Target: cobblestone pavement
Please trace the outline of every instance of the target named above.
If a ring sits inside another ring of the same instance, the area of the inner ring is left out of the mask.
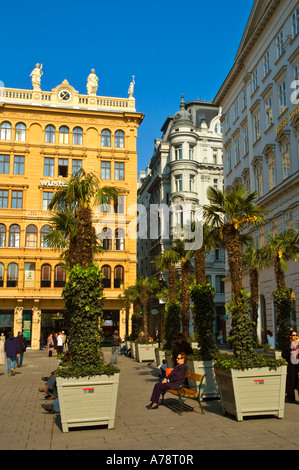
[[[112,430],[105,427],[72,429],[67,433],[62,433],[59,415],[50,414],[44,411],[41,405],[48,402],[38,388],[45,385],[41,378],[56,369],[57,357],[49,358],[46,351],[27,351],[24,355],[24,365],[16,371],[15,376],[8,377],[5,364],[0,366],[0,382],[1,386],[0,401],[1,417],[0,450],[73,450],[138,451],[143,450],[164,452],[178,450],[190,451],[195,450],[299,450],[299,433],[297,433],[299,417],[299,404],[285,404],[285,415],[283,419],[272,417],[249,417],[238,423],[235,418],[223,414],[219,400],[211,400],[203,402],[205,414],[201,414],[195,403],[194,411],[186,412],[181,416],[164,405],[154,412],[144,408],[149,402],[152,389],[158,378],[158,370],[155,363],[144,362],[140,363],[129,357],[119,357],[120,379],[115,425]],[[110,359],[110,348],[103,348],[107,363]],[[170,404],[176,398],[166,398],[165,402]]]

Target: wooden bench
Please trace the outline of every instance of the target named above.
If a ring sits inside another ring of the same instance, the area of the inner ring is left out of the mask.
[[[189,399],[197,401],[201,410],[202,414],[205,414],[201,404],[200,396],[200,392],[203,379],[204,375],[197,374],[192,372],[186,372],[186,378],[191,379],[199,383],[194,387],[183,385],[177,390],[169,389],[162,393],[162,404],[164,404],[164,397],[165,393],[169,392],[178,397],[179,411],[180,416],[183,410],[183,405],[186,400]],[[192,390],[193,387],[196,390]]]

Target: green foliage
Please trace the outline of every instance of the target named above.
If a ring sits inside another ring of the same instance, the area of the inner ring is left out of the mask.
[[[214,291],[211,285],[207,282],[201,285],[196,284],[192,285],[190,289],[191,299],[193,303],[192,310],[194,329],[198,343],[199,353],[203,360],[212,360],[218,350],[214,338],[213,329],[215,313]]]
[[[291,294],[290,289],[286,288],[282,291],[278,290],[274,291],[273,295],[274,299],[274,306],[276,314],[277,324],[277,349],[282,350],[285,340],[289,333],[290,325],[291,300]]]
[[[138,324],[138,317],[136,313],[133,313],[132,316],[132,331],[130,336],[130,340],[133,341],[135,341],[138,337],[138,330],[139,332]]]
[[[242,370],[254,368],[258,368],[267,367],[271,369],[276,369],[281,366],[287,364],[285,360],[281,358],[279,359],[266,358],[261,354],[255,354],[245,357],[247,356],[238,357],[234,355],[226,353],[219,353],[215,359],[215,368],[225,370],[234,369],[238,370]]]
[[[255,326],[250,317],[250,294],[246,293],[245,290],[241,290],[238,301],[232,300],[230,301],[230,305],[225,307],[232,316],[232,335],[229,337],[233,344],[234,355],[238,361],[244,359],[245,364],[249,357],[254,355],[254,330]]]
[[[102,273],[97,265],[92,265],[88,268],[84,268],[77,263],[70,272],[69,279],[64,288],[62,295],[65,300],[65,304],[70,326],[70,330],[69,349],[71,353],[71,360],[58,367],[56,375],[63,377],[86,377],[105,374],[112,375],[119,370],[110,364],[105,364],[101,348],[101,330],[99,326],[102,316],[102,307],[103,291],[101,283]]]
[[[175,341],[180,331],[181,319],[181,305],[179,301],[175,300],[166,304],[165,313],[165,322],[164,326],[165,330],[164,334],[165,342],[164,349],[172,349],[173,344]]]

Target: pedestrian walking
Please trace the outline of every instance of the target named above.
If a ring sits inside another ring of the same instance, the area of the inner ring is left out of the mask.
[[[112,349],[111,360],[111,364],[117,364],[118,352],[121,341],[121,339],[118,334],[118,332],[119,331],[115,330],[113,335],[112,336]]]
[[[47,341],[47,345],[48,357],[52,357],[52,355],[54,348],[53,336],[51,332],[48,336]]]
[[[6,351],[7,361],[7,366],[8,374],[9,376],[14,375],[15,375],[15,371],[18,355],[19,357],[19,343],[18,339],[14,336],[13,331],[10,331],[7,339],[4,345],[5,353]]]
[[[6,364],[5,363],[5,355],[4,344],[1,340],[0,343],[0,365]]]
[[[63,352],[63,337],[62,332],[59,332],[58,336],[57,337],[57,354],[62,354]]]
[[[19,343],[19,347],[20,353],[19,351],[18,367],[21,367],[23,362],[24,352],[26,352],[27,344],[27,342],[25,338],[21,332],[18,332],[18,336],[17,337]]]

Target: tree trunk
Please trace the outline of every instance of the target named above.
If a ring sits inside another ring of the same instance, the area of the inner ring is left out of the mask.
[[[226,246],[228,257],[228,261],[230,272],[232,288],[232,292],[236,301],[240,298],[240,292],[243,287],[242,276],[242,246],[238,230],[231,226],[227,237],[227,242]]]
[[[93,260],[93,242],[94,236],[92,224],[92,210],[88,207],[80,206],[78,212],[77,225],[76,256],[77,263],[79,263],[82,267],[87,268],[92,264]]]
[[[171,264],[168,269],[168,276],[169,296],[169,301],[170,303],[174,301],[176,296],[176,269],[174,264]]]
[[[183,333],[186,339],[189,340],[189,333],[190,311],[190,300],[189,289],[190,277],[188,265],[188,262],[182,260],[181,269],[181,273],[182,277],[181,281],[182,285],[181,290],[181,295],[182,317],[182,325]]]
[[[252,315],[252,319],[255,324],[255,334],[257,337],[257,329],[258,311],[258,307],[259,283],[258,272],[256,268],[250,268],[250,279],[251,299]]]
[[[277,254],[274,260],[274,266],[275,276],[276,280],[277,290],[282,291],[286,288],[285,278],[284,274],[280,268],[279,263],[279,257]]]
[[[144,284],[142,287],[142,293],[143,311],[143,330],[145,338],[148,339],[148,320],[147,313],[148,299],[147,286]]]
[[[204,284],[206,280],[206,267],[205,250],[203,246],[201,248],[195,251],[195,268],[196,282],[199,286],[200,285]]]

